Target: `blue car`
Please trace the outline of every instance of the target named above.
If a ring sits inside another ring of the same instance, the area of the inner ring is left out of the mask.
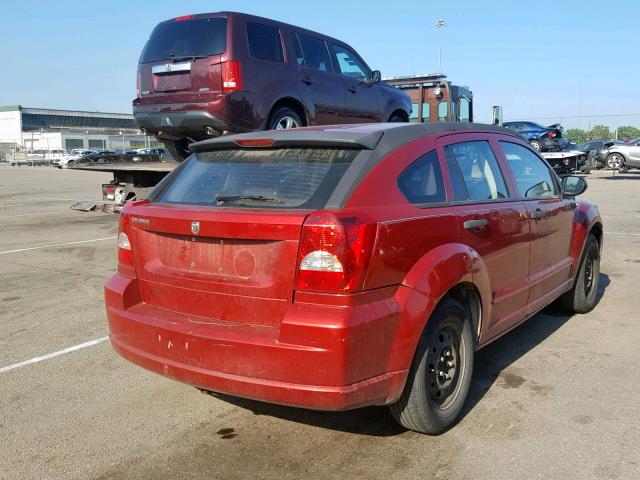
[[[570,142],[562,136],[564,129],[560,124],[554,124],[547,127],[535,122],[525,121],[515,121],[513,122],[504,122],[503,126],[514,130],[523,138],[530,143],[533,148],[539,152],[548,151],[558,151],[564,148]]]

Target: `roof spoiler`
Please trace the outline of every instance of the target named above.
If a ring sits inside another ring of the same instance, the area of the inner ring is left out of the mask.
[[[234,135],[226,135],[198,142],[192,143],[189,147],[192,152],[226,149],[249,148],[311,147],[373,150],[377,145],[384,134],[382,130],[364,133],[338,128],[332,129],[315,130],[311,129],[295,129],[280,131],[265,131]]]

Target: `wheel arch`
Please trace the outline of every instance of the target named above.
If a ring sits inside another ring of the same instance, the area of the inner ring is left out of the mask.
[[[389,363],[390,371],[407,370],[411,364],[421,335],[438,304],[446,298],[453,298],[461,301],[467,310],[472,321],[475,342],[478,342],[484,327],[483,321],[491,316],[491,290],[488,273],[482,259],[473,249],[461,244],[446,244],[429,251],[418,261],[405,277],[402,283],[405,288],[402,293],[401,312],[396,338],[392,347]]]
[[[395,108],[388,116],[386,121],[390,121],[392,117],[396,115],[400,116],[403,120],[404,122],[408,122],[409,120],[409,116],[405,110],[401,108]]]
[[[293,97],[287,96],[288,97],[283,97],[274,102],[269,111],[265,128],[267,128],[271,120],[273,114],[280,108],[285,107],[293,109],[299,115],[305,126],[309,126],[309,115],[307,110],[304,104],[299,100]]]

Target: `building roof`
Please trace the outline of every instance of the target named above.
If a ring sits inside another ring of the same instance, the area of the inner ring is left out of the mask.
[[[11,105],[7,106],[0,106],[0,111],[20,111],[22,118],[22,127],[24,131],[43,129],[95,128],[104,129],[138,129],[135,124],[133,114],[121,113],[97,112],[70,110],[24,107],[20,105]]]

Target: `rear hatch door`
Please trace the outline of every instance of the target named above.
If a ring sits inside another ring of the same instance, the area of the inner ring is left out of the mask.
[[[141,97],[163,95],[179,92],[199,94],[220,92],[222,88],[220,67],[221,55],[226,50],[227,36],[227,17],[213,17],[187,16],[161,23],[153,31],[142,53],[139,68],[139,84]]]
[[[325,207],[330,196],[358,151],[320,148],[278,148],[262,150],[242,149],[198,152],[177,170],[160,192],[153,192],[152,203],[136,206],[131,213],[134,263],[143,301],[154,306],[201,317],[204,323],[237,322],[277,327],[292,300],[301,227],[308,212]]]

